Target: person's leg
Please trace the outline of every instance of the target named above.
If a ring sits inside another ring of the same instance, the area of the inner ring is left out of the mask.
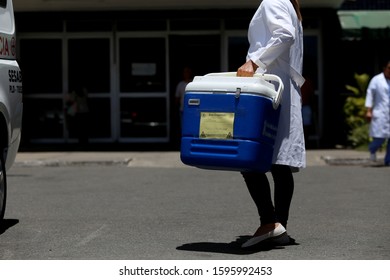
[[[390,166],[390,138],[388,139],[387,140],[387,146],[386,150],[385,159],[384,161],[385,165]]]
[[[373,138],[373,140],[369,145],[369,149],[371,156],[371,158],[372,160],[376,160],[376,156],[375,155],[378,149],[381,147],[385,140],[384,138]]]
[[[248,189],[251,196],[257,208],[260,217],[260,221],[261,225],[269,224],[272,223],[276,223],[276,217],[272,200],[269,182],[267,177],[265,173],[249,172],[241,172],[244,178]]]
[[[271,239],[275,244],[282,245],[289,244],[291,241],[290,237],[286,234],[285,228],[278,222],[274,206],[273,206],[269,182],[266,174],[250,172],[248,173],[242,173],[243,175],[249,191],[257,207],[260,218],[260,225],[252,237],[244,243],[242,244],[242,248],[247,248],[258,244],[266,240]],[[281,201],[278,197],[279,203]]]
[[[275,209],[276,217],[278,222],[280,222],[286,229],[289,215],[289,211],[291,202],[293,196],[294,188],[294,180],[292,172],[290,166],[280,165],[273,165],[271,170],[274,181],[275,187],[274,193]]]

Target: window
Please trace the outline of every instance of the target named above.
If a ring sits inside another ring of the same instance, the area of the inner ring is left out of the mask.
[[[167,28],[167,21],[163,19],[154,19],[148,18],[148,20],[140,19],[135,19],[119,20],[117,23],[117,30],[120,31],[165,31]]]
[[[121,137],[167,137],[167,123],[166,98],[122,98],[120,107],[121,115]]]
[[[0,0],[0,7],[2,8],[6,8],[7,4],[7,0]]]
[[[63,112],[63,103],[62,99],[55,99],[49,98],[45,99],[41,98],[26,98],[24,101],[23,115],[27,117],[23,117],[23,128],[24,134],[27,139],[58,138],[62,138],[63,136],[64,115]]]
[[[220,20],[218,19],[204,19],[189,18],[185,19],[174,19],[170,20],[170,26],[171,30],[213,30],[211,29],[219,30],[220,28]]]
[[[20,65],[23,72],[23,88],[24,94],[39,94],[43,93],[46,94],[55,93],[62,94],[62,43],[61,39],[20,39]]]
[[[166,67],[165,38],[121,38],[119,42],[121,62],[120,63],[120,92],[166,92]]]
[[[249,46],[248,40],[246,36],[239,36],[241,37],[236,36],[229,37],[228,42],[228,71],[232,71],[235,72],[246,60],[246,58]]]
[[[72,91],[79,87],[85,87],[89,93],[106,93],[110,92],[110,40],[107,38],[91,38],[86,39],[69,39],[68,44],[68,48],[69,52],[68,57],[69,69],[68,67],[69,83],[69,91]]]

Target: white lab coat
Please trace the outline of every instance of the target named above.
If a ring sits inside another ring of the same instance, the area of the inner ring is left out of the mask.
[[[304,82],[302,75],[303,47],[303,31],[301,23],[298,19],[294,8],[289,0],[263,0],[251,21],[248,32],[248,37],[250,45],[247,56],[247,60],[251,60],[259,66],[257,73],[266,73],[278,75],[282,80],[284,84],[284,88],[281,105],[281,112],[274,150],[273,163],[285,165],[298,168],[304,168],[306,165],[306,155],[303,130],[301,107],[301,99],[300,88]]]
[[[370,125],[370,136],[377,138],[390,138],[390,81],[386,79],[383,73],[380,73],[373,77],[370,82],[368,88],[365,102],[365,106],[372,109],[372,119]]]

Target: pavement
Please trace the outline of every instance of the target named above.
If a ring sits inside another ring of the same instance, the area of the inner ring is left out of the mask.
[[[98,152],[62,151],[22,151],[18,153],[15,165],[8,174],[9,187],[5,225],[0,231],[0,259],[43,260],[226,260],[370,260],[390,260],[389,220],[390,210],[389,168],[368,168],[360,166],[328,166],[334,164],[365,164],[369,162],[367,152],[344,149],[307,150],[307,169],[294,175],[295,187],[288,232],[298,243],[271,249],[267,247],[247,251],[240,248],[242,243],[250,238],[259,223],[255,207],[246,189],[241,175],[236,172],[217,172],[188,167],[181,163],[179,151],[102,151]]]
[[[14,164],[18,166],[55,166],[78,165],[124,165],[130,167],[155,167],[178,168],[187,168],[180,160],[180,151],[85,151],[43,151],[23,152],[17,154]],[[381,165],[383,161],[384,155],[383,151],[377,154],[377,162],[370,162],[368,152],[349,149],[314,149],[312,150],[307,150],[307,166],[346,165]]]

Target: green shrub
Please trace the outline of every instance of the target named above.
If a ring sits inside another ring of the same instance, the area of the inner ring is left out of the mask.
[[[368,74],[360,74],[355,73],[354,76],[356,82],[356,86],[346,85],[346,89],[349,91],[350,95],[345,100],[344,108],[345,121],[349,129],[348,136],[348,140],[353,147],[366,146],[370,140],[368,132],[368,128],[369,126],[366,120],[365,115],[366,114],[365,101],[366,92],[370,78]]]

